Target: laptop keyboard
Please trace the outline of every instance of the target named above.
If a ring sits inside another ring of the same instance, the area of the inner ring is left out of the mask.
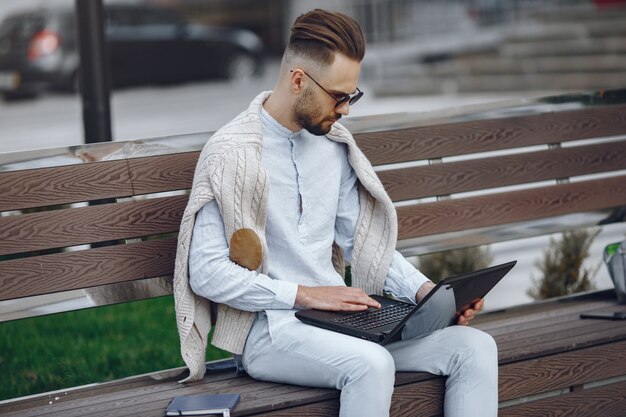
[[[368,330],[397,322],[403,319],[405,315],[409,313],[413,308],[413,306],[408,304],[394,304],[378,309],[365,311],[358,313],[343,316],[333,319],[333,322],[365,330]]]

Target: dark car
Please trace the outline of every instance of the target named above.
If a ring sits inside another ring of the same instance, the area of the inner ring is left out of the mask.
[[[111,80],[114,87],[144,84],[174,83],[212,78],[231,79],[241,79],[259,75],[263,67],[263,46],[261,40],[253,33],[244,29],[213,27],[188,23],[172,9],[151,6],[114,4],[105,6],[106,14],[105,31],[111,63]],[[0,92],[6,98],[35,95],[46,89],[78,90],[79,82],[79,59],[74,12],[72,8],[44,8],[9,16],[0,25]]]

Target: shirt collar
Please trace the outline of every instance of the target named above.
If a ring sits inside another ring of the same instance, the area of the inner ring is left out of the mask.
[[[264,107],[261,107],[260,117],[262,122],[265,127],[271,130],[280,137],[289,138],[299,135],[303,131],[294,132],[287,128],[281,124],[276,120],[266,111]]]

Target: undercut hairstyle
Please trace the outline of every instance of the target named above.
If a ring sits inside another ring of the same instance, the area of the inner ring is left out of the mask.
[[[349,58],[361,62],[365,53],[365,39],[360,25],[353,18],[338,12],[331,12],[320,9],[315,9],[298,17],[291,28],[291,33],[286,52],[298,56],[303,56],[316,62],[328,65],[334,61],[334,53],[340,53]]]

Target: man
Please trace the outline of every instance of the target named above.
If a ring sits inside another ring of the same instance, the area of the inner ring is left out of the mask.
[[[415,303],[431,290],[434,285],[395,251],[397,228],[395,209],[373,170],[347,130],[336,123],[363,94],[357,86],[365,44],[359,24],[343,14],[315,10],[299,17],[294,24],[274,91],[260,94],[247,110],[217,132],[206,145],[199,158],[190,199],[181,224],[174,285],[181,350],[191,373],[189,380],[204,376],[204,356],[210,324],[209,300],[220,304],[212,344],[239,356],[246,371],[256,379],[303,385],[341,389],[341,416],[383,416],[389,414],[395,371],[424,371],[447,376],[444,410],[447,416],[495,416],[497,412],[497,351],[491,336],[466,326],[452,326],[422,337],[403,333],[402,340],[384,346],[303,324],[293,316],[296,308],[312,308],[341,311],[357,311],[380,305],[366,294],[387,292]],[[346,287],[342,277],[342,257],[351,263],[353,286]],[[482,307],[482,301],[459,317],[459,324],[467,324]]]

